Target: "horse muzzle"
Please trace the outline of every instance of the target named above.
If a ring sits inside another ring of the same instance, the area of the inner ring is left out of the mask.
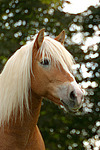
[[[84,95],[82,90],[76,82],[75,81],[71,83],[67,86],[61,89],[64,91],[62,93],[64,94],[60,94],[60,100],[62,104],[65,108],[66,110],[70,112],[74,112],[78,111],[81,107],[84,100]]]

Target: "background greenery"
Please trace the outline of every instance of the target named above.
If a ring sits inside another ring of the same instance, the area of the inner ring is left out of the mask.
[[[63,0],[27,0],[29,1],[23,0],[0,0],[0,71],[3,67],[8,58],[21,46],[25,44],[26,41],[30,39],[31,35],[33,35],[38,32],[41,28],[45,27],[47,34],[55,36],[59,34],[63,29],[66,31],[65,47],[71,52],[75,59],[77,63],[76,80],[86,88],[86,94],[85,101],[81,110],[77,113],[73,115],[67,113],[60,109],[54,104],[44,100],[42,104],[42,108],[39,120],[38,125],[42,133],[46,146],[46,150],[69,150],[73,149],[82,150],[86,149],[89,150],[93,149],[95,150],[99,150],[98,146],[99,142],[100,130],[100,92],[100,56],[99,58],[100,50],[99,43],[90,44],[92,46],[84,47],[85,42],[89,37],[92,43],[93,42],[92,38],[97,34],[100,35],[100,32],[97,30],[100,30],[100,7],[98,6],[94,7],[90,7],[84,12],[76,15],[72,14],[64,13],[62,10],[62,6]],[[74,42],[72,38],[79,33],[83,38],[77,42]],[[84,73],[83,70],[87,72],[87,77]]]

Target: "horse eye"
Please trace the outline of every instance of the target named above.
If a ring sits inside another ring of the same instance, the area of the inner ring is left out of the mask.
[[[41,64],[42,65],[46,65],[44,66],[49,65],[49,60],[47,59],[45,59],[40,62]]]

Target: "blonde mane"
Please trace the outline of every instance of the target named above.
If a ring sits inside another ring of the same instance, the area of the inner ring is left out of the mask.
[[[29,112],[29,106],[28,102],[29,90],[31,87],[31,81],[30,74],[32,70],[32,51],[35,40],[37,36],[38,35],[35,35],[33,40],[20,48],[20,49],[16,51],[12,57],[8,60],[1,74],[0,75],[0,125],[4,124],[5,122],[9,123],[9,118],[10,120],[11,112],[15,117],[17,114],[18,108],[20,108],[20,112],[21,118],[23,115],[23,100],[24,102],[26,107]],[[39,50],[37,51],[41,54],[44,60],[45,55],[54,61],[54,63],[59,65],[59,61],[65,70],[66,68],[70,71],[73,63],[73,59],[71,55],[60,43],[53,39],[49,37],[44,37],[44,40]],[[67,68],[66,66],[67,64]]]
[[[68,71],[68,70],[72,72],[73,69],[72,68],[74,61],[73,57],[72,56],[65,48],[61,43],[47,36],[48,37],[45,37],[43,42],[39,50],[40,56],[42,53],[42,56],[43,60],[46,54],[46,57],[52,61],[53,61],[55,66],[56,66],[57,64],[58,68],[60,63],[64,69]]]

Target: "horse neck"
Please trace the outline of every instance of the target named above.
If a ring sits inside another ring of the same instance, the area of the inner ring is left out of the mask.
[[[21,122],[20,118],[20,114],[19,112],[16,120],[15,122],[14,119],[11,119],[12,120],[8,123],[10,124],[4,127],[4,128],[6,135],[7,138],[9,138],[9,135],[14,137],[10,138],[12,139],[13,138],[17,144],[18,145],[22,148],[26,146],[24,145],[27,145],[27,142],[31,139],[32,135],[33,134],[34,134],[38,120],[39,115],[41,107],[41,100],[42,102],[41,98],[37,97],[33,92],[31,95],[31,100],[29,100],[30,113],[29,114],[25,108],[24,109],[23,119]],[[13,122],[11,121],[13,120]]]

